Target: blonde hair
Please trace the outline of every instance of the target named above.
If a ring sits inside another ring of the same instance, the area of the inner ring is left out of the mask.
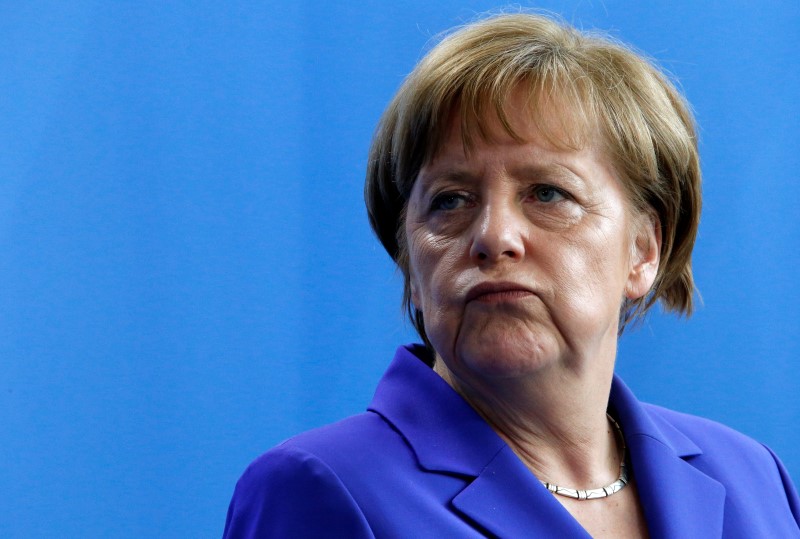
[[[372,142],[365,184],[365,198],[371,227],[405,276],[404,304],[417,331],[427,343],[422,315],[410,302],[409,271],[404,228],[405,211],[409,195],[421,167],[433,158],[444,140],[451,117],[460,118],[465,149],[469,149],[475,137],[490,137],[482,125],[488,114],[494,114],[508,134],[519,140],[504,109],[510,94],[521,87],[528,89],[531,115],[552,143],[577,148],[597,132],[636,211],[656,213],[660,221],[662,239],[659,270],[649,294],[622,306],[620,329],[631,320],[643,316],[659,299],[665,310],[689,316],[692,312],[694,286],[691,267],[691,255],[699,223],[701,204],[701,177],[694,120],[683,97],[665,75],[646,58],[607,37],[580,31],[564,23],[536,13],[501,14],[463,27],[443,39],[419,63],[405,80],[382,116]],[[560,126],[547,125],[536,109],[557,104]]]

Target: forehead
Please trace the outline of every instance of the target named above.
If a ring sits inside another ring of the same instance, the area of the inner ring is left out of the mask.
[[[584,161],[587,156],[609,165],[609,160],[594,125],[581,109],[577,110],[564,104],[562,100],[536,98],[519,89],[508,97],[500,108],[484,107],[481,111],[474,108],[452,107],[433,154],[421,167],[418,178],[425,176],[434,169],[449,168],[455,165],[476,165],[478,161],[485,162],[501,155],[516,154],[526,167],[540,167],[543,172],[549,162],[564,163]]]
[[[605,137],[601,136],[596,117],[590,105],[585,103],[574,94],[570,100],[566,95],[556,96],[553,92],[545,93],[520,83],[506,96],[497,99],[490,95],[475,97],[471,100],[463,99],[450,106],[440,123],[444,128],[434,135],[431,150],[425,164],[435,161],[446,145],[451,151],[453,145],[460,144],[467,157],[478,143],[505,144],[530,142],[555,151],[577,151],[588,147],[605,151]]]

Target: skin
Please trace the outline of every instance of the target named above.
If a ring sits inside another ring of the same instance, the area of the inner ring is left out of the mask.
[[[588,145],[577,150],[558,148],[547,142],[527,113],[525,96],[515,93],[506,105],[515,130],[524,140],[520,143],[507,134],[493,117],[484,120],[492,136],[487,140],[478,139],[467,154],[462,143],[459,118],[455,118],[441,150],[421,170],[411,192],[405,225],[409,256],[412,302],[423,312],[426,332],[437,354],[435,370],[479,412],[540,479],[571,488],[594,488],[612,483],[619,471],[619,447],[605,416],[616,353],[619,313],[623,298],[641,298],[652,286],[659,263],[660,229],[656,218],[633,211],[611,161],[599,147]],[[575,503],[562,497],[556,497],[595,536],[646,537],[646,528],[633,486],[607,499]]]

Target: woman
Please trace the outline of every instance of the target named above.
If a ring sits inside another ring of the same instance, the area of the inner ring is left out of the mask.
[[[366,413],[291,439],[255,461],[239,481],[228,515],[225,537],[800,537],[800,500],[779,460],[765,447],[716,423],[640,403],[613,373],[618,334],[659,300],[665,309],[688,315],[692,310],[691,254],[700,213],[700,173],[692,118],[680,94],[650,63],[623,47],[538,15],[501,15],[461,29],[437,45],[412,72],[386,110],[373,142],[366,182],[367,205],[372,227],[405,276],[405,303],[424,344],[400,348]]]

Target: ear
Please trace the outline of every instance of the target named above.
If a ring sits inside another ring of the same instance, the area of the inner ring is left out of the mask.
[[[419,289],[416,278],[413,268],[409,267],[407,273],[405,277],[407,290],[412,304],[416,309],[420,309],[420,302]]]
[[[409,280],[410,298],[412,304],[416,309],[421,310],[421,305],[418,287],[415,279],[413,273],[409,276]]]
[[[632,247],[632,264],[625,290],[626,297],[630,300],[636,300],[646,295],[654,284],[658,271],[660,260],[660,253],[662,242],[661,225],[657,214],[652,210],[640,216],[636,234]]]
[[[413,280],[410,283],[410,297],[412,305],[415,307],[419,304],[418,299],[417,288]]]

